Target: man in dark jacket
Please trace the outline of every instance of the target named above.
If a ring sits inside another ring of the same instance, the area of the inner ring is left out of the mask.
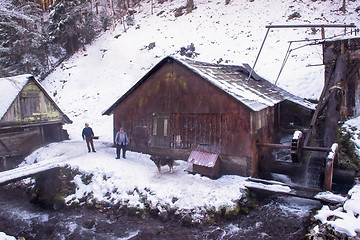
[[[88,148],[88,152],[90,153],[92,148],[93,153],[94,152],[96,152],[94,147],[93,140],[94,135],[93,131],[91,127],[90,128],[88,123],[85,123],[85,127],[82,132],[82,138],[87,141],[86,142]],[[91,144],[91,148],[90,150],[90,146]]]

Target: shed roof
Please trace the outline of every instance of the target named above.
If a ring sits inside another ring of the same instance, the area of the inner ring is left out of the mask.
[[[4,116],[8,109],[11,105],[19,93],[21,91],[28,81],[29,77],[31,77],[31,75],[27,74],[23,75],[20,75],[12,77],[2,78],[0,78],[0,88],[1,92],[0,97],[0,119]]]
[[[212,84],[225,92],[254,111],[259,111],[286,100],[290,101],[309,109],[315,109],[314,104],[294,95],[258,76],[256,74],[252,74],[252,78],[248,79],[250,72],[243,66],[208,63],[197,61],[190,59],[181,58],[176,58],[172,56],[168,56],[162,60],[155,66],[126,93],[119,99],[108,109],[103,114],[110,115],[116,107],[119,104],[164,64],[170,61],[175,61],[181,64],[200,76]]]
[[[30,80],[34,81],[34,82],[40,89],[44,94],[52,103],[55,107],[62,115],[66,123],[73,123],[62,111],[43,87],[32,75],[28,74],[14,76],[12,77],[0,78],[0,92],[1,90],[0,99],[0,118],[1,120],[18,95],[29,81]]]
[[[256,81],[253,77],[248,79],[250,72],[243,66],[215,64],[195,61],[190,59],[182,59],[181,62],[195,72],[202,76],[213,84],[229,94],[233,97],[247,106],[254,111],[259,111],[268,107],[272,106],[285,100],[289,100],[290,101],[308,108],[314,109],[313,104],[288,92],[283,89],[260,77]]]
[[[196,165],[212,168],[214,167],[219,156],[218,154],[211,153],[199,151],[193,150],[195,151],[192,151],[188,158],[188,162],[193,164]]]

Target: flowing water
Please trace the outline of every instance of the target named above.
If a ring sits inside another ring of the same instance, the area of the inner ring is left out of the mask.
[[[54,240],[61,239],[146,239],[171,239],[175,240],[190,239],[294,239],[302,239],[307,231],[306,226],[312,209],[321,207],[320,202],[290,197],[260,197],[258,206],[246,215],[241,215],[238,219],[231,221],[225,221],[215,224],[204,224],[193,227],[183,227],[179,221],[174,219],[164,222],[157,219],[115,214],[101,210],[84,208],[78,209],[64,209],[60,211],[54,211],[43,209],[29,202],[23,190],[18,189],[0,188],[0,232],[17,237],[23,237],[27,239],[50,239]]]

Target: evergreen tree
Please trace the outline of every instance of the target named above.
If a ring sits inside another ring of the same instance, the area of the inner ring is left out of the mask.
[[[93,21],[94,16],[91,10],[91,5],[87,1],[83,0],[57,0],[50,9],[51,11],[49,15],[50,19],[48,28],[50,39],[53,43],[57,43],[64,47],[64,48],[68,54],[72,54],[85,44],[90,43],[96,35],[96,32],[94,28]]]
[[[42,28],[41,24],[42,20],[42,11],[38,4],[21,0],[15,0],[1,3],[0,22],[0,40],[1,44],[0,53],[0,76],[2,77],[20,74],[29,73],[37,75],[46,70],[47,66],[46,62],[48,51],[46,36],[42,32]]]
[[[111,19],[115,22],[121,19],[125,19],[127,14],[130,14],[128,24],[134,24],[134,11],[128,10],[141,1],[139,0],[112,0],[113,14],[111,15],[109,0],[4,0],[0,1],[0,77],[4,77],[27,73],[32,74],[41,80],[59,64],[65,59],[73,54],[79,49],[84,49],[86,44],[90,43],[100,32],[106,31],[111,24]],[[53,2],[49,9],[50,13],[48,12],[47,7]]]

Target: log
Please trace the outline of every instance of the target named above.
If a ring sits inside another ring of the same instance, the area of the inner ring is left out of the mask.
[[[336,134],[338,122],[340,116],[341,100],[341,95],[337,93],[337,90],[333,90],[335,91],[330,92],[330,96],[327,109],[326,114],[324,129],[323,141],[325,147],[330,147],[335,141]],[[335,86],[339,84],[343,80],[346,78],[346,55],[340,55],[337,60],[334,72],[334,79],[330,85]]]

